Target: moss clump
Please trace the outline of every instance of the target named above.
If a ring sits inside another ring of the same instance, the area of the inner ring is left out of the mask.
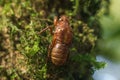
[[[95,48],[97,40],[99,35],[99,31],[100,29],[96,19],[96,15],[99,10],[101,2],[100,0],[89,0],[85,1],[81,0],[58,0],[60,1],[52,0],[20,0],[15,0],[17,1],[11,0],[2,0],[0,3],[0,43],[1,41],[0,48],[0,57],[1,61],[0,66],[0,78],[3,79],[15,80],[14,79],[20,80],[24,79],[27,80],[31,79],[32,80],[47,80],[45,79],[52,80],[80,80],[78,79],[85,80],[92,80],[92,75],[94,72],[94,70],[98,69],[104,65],[103,63],[98,63],[95,58],[96,57],[95,52]],[[74,36],[71,48],[70,49],[70,54],[69,59],[66,65],[59,67],[57,67],[52,64],[47,63],[46,64],[48,47],[51,42],[52,36],[49,31],[47,31],[39,35],[38,33],[47,26],[49,25],[53,25],[53,18],[56,14],[58,16],[62,14],[66,14],[65,15],[69,16],[70,25],[71,25],[73,30]],[[91,18],[92,15],[92,20]]]

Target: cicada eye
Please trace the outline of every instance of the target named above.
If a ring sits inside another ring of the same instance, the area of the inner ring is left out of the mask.
[[[59,21],[63,21],[64,20],[60,18]]]

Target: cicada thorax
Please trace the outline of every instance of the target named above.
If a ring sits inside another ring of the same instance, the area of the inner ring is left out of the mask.
[[[65,64],[68,58],[68,48],[66,44],[56,43],[56,44],[53,48],[51,54],[51,59],[53,64],[57,65],[61,65]]]

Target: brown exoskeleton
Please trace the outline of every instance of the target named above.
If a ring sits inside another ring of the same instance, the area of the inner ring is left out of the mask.
[[[42,30],[40,33],[48,29],[50,29],[53,33],[53,37],[51,45],[49,46],[48,57],[52,62],[54,64],[58,66],[61,65],[65,64],[68,58],[69,52],[69,47],[71,43],[72,39],[72,30],[70,26],[68,18],[64,15],[60,17],[58,21],[57,16],[54,20],[54,27],[55,25],[54,33],[50,27],[48,27]]]

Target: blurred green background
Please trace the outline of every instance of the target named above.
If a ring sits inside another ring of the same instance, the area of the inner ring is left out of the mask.
[[[103,49],[101,50],[106,52],[102,52],[103,54],[109,56],[108,58],[112,59],[113,57],[114,59],[119,61],[120,59],[120,42],[119,44],[120,38],[120,25],[119,21],[120,19],[120,15],[119,17],[120,13],[119,11],[120,9],[118,7],[120,3],[120,1],[118,1],[112,0],[110,3],[109,10],[109,14],[107,15],[101,16],[100,20],[102,29],[103,29],[102,35],[102,39],[101,39],[99,44],[101,49]]]

